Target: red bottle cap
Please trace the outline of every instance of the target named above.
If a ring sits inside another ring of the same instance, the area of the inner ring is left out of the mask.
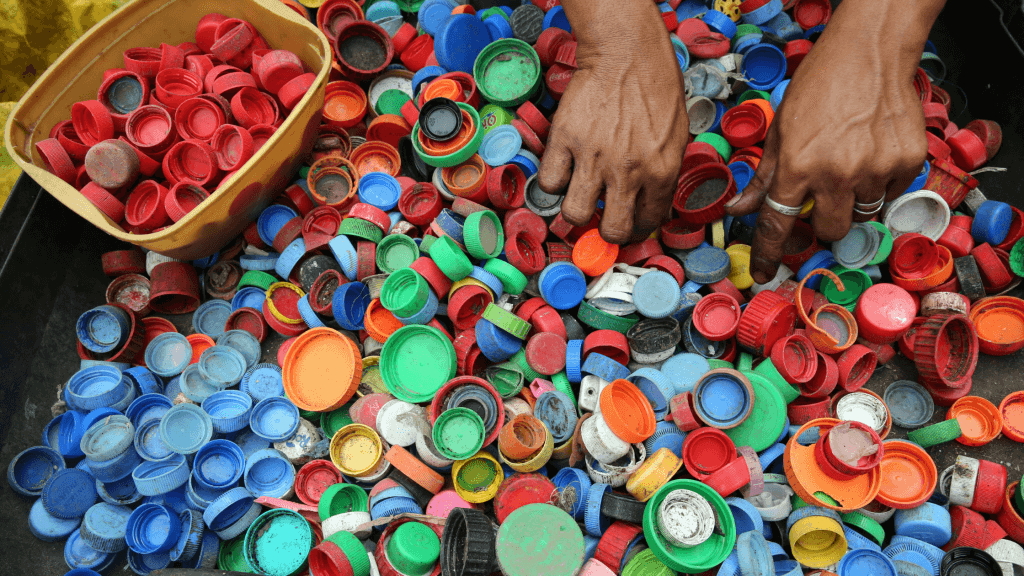
[[[337,32],[337,37],[334,43],[335,58],[342,70],[343,75],[358,82],[369,80],[373,78],[390,65],[395,54],[394,47],[389,34],[377,24],[363,20],[347,22]],[[405,50],[405,55],[409,55],[410,48],[417,44],[418,38]],[[432,49],[433,40],[430,43]]]
[[[130,225],[148,229],[154,229],[163,225],[168,220],[164,204],[168,189],[158,184],[153,180],[144,180],[137,185],[129,195],[126,208],[125,219]]]
[[[976,119],[969,122],[963,129],[968,130],[976,134],[984,144],[986,151],[987,159],[990,160],[998,151],[1001,146],[1002,140],[1002,133],[1001,126],[994,121],[988,120]]]
[[[416,72],[426,66],[433,53],[434,42],[433,37],[428,34],[421,34],[411,41],[401,53],[401,61],[409,71]]]
[[[950,149],[950,156],[959,168],[967,172],[973,171],[984,165],[988,157],[985,144],[975,132],[965,129],[961,129],[944,140]]]
[[[768,121],[763,110],[757,106],[745,103],[736,106],[725,112],[721,119],[721,130],[723,135],[730,144],[735,147],[751,146],[764,139],[767,133]]]
[[[552,26],[542,31],[534,45],[535,50],[540,60],[542,67],[547,68],[551,67],[554,62],[560,48],[565,44],[572,41],[572,35],[564,29]]]
[[[190,55],[185,57],[185,69],[198,75],[200,78],[205,79],[208,74],[215,66],[213,60],[208,56],[204,54],[198,55]]]
[[[1002,499],[1007,483],[1007,468],[1001,464],[985,460],[979,460],[979,466],[973,500],[970,507],[974,511],[986,514],[997,514],[1001,509],[1003,504]]]
[[[245,72],[235,71],[226,71],[228,72],[217,75],[212,85],[213,92],[230,100],[240,89],[248,87],[256,89],[256,84],[251,74]],[[207,78],[207,81],[218,72],[216,67]]]
[[[261,59],[259,74],[260,80],[267,91],[276,94],[285,84],[303,73],[304,69],[302,61],[293,52],[286,50],[273,50],[266,53]]]
[[[159,155],[168,150],[178,138],[171,115],[167,110],[155,105],[147,105],[139,108],[128,117],[125,129],[126,137],[131,144],[148,155]]]
[[[409,267],[425,278],[435,293],[441,297],[448,295],[452,285],[452,281],[445,276],[437,266],[432,259],[426,256],[420,256]],[[485,304],[480,308],[479,313],[481,316]],[[449,318],[453,319],[456,317],[449,314]],[[449,301],[449,309],[451,306],[451,301]],[[482,291],[486,294],[486,290]]]
[[[1013,279],[1008,267],[989,244],[985,243],[975,247],[969,254],[974,257],[982,277],[986,292],[992,293],[1000,291],[1011,283]]]
[[[155,266],[150,274],[151,282],[150,305],[153,311],[159,314],[180,314],[193,312],[198,306],[200,301],[199,284],[195,269],[190,262],[175,262],[163,262]]]
[[[720,430],[708,427],[703,427],[695,430],[686,436],[682,448],[682,458],[684,466],[693,477],[699,479],[706,479],[707,476],[724,467],[735,459],[737,454],[735,445],[730,437]]]
[[[657,269],[668,273],[672,275],[680,286],[685,282],[685,273],[681,264],[672,257],[664,255],[656,255],[647,260],[644,264],[645,267]]]
[[[754,351],[758,355],[765,356],[765,350],[770,352],[776,341],[792,333],[795,326],[797,311],[795,305],[785,300],[773,292],[769,291],[761,291],[751,299],[742,313],[736,334],[738,343]]]
[[[145,255],[137,248],[107,252],[101,254],[101,261],[103,272],[108,277],[115,277],[127,274],[145,274]]]
[[[200,186],[190,181],[183,181],[174,185],[168,192],[165,198],[165,208],[167,215],[172,221],[176,222],[180,220],[189,212],[200,204],[209,196],[208,192]]]
[[[543,155],[546,147],[537,134],[533,131],[531,127],[521,120],[515,119],[510,123],[521,136],[524,148],[539,157]]]
[[[549,95],[558,102],[567,88],[575,70],[562,64],[554,63],[548,70],[545,80]]]
[[[771,357],[772,363],[783,377],[791,384],[809,383],[818,371],[818,355],[811,341],[804,335],[793,334],[777,341],[771,349]]]
[[[717,293],[726,294],[733,297],[738,302],[736,303],[743,305],[747,300],[733,282],[728,277],[708,285],[707,286],[712,292]]]
[[[813,42],[802,38],[794,40],[788,42],[783,50],[787,62],[786,73],[786,78],[791,78],[796,69],[806,56],[813,46]]]
[[[76,103],[72,105],[72,123],[76,133],[81,142],[88,146],[92,146],[102,141],[113,138],[114,132],[114,123],[110,113],[104,105],[98,100],[89,100]]]
[[[161,43],[159,50],[160,52],[160,71],[167,69],[182,69],[184,65],[185,52],[177,46],[164,43]]]
[[[836,361],[832,357],[816,350],[816,366],[815,371],[810,380],[805,383],[798,383],[797,385],[803,396],[809,399],[827,399],[838,384],[839,372]],[[778,365],[774,360],[773,354],[773,364]]]
[[[74,185],[77,175],[77,171],[71,158],[56,138],[50,138],[37,142],[35,146],[37,152],[43,160],[44,166],[47,170],[68,183]]]
[[[273,99],[252,86],[238,90],[231,99],[231,113],[240,126],[247,128],[260,124],[275,124],[278,116],[276,104]]]
[[[181,103],[188,99],[202,94],[204,86],[202,80],[197,74],[181,68],[170,68],[159,71],[155,80],[155,92],[160,101],[169,106],[176,109]]]
[[[877,364],[877,360],[873,351],[865,346],[855,343],[838,357],[837,364],[839,377],[838,382],[841,387],[848,392],[853,392],[863,387],[870,378]]]
[[[546,141],[550,130],[551,124],[547,119],[532,102],[527,101],[518,108],[516,113],[521,120],[527,124],[542,141]],[[561,30],[556,28],[550,28],[547,30]]]
[[[369,222],[377,227],[386,233],[391,228],[391,221],[387,214],[382,210],[374,206],[363,203],[356,203],[351,208],[348,215],[349,217],[358,218]]]
[[[829,398],[809,398],[802,395],[787,406],[787,414],[792,425],[803,425],[815,419],[828,417]]]
[[[193,97],[181,103],[174,114],[174,126],[178,133],[186,139],[195,139],[205,141],[209,141],[220,126],[226,123],[226,117],[221,107],[208,99],[200,97]]]
[[[526,176],[518,166],[509,164],[496,167],[489,172],[485,186],[488,197],[495,208],[502,209],[512,209],[522,207],[525,202],[525,192]]]
[[[736,334],[741,315],[739,304],[731,295],[722,293],[712,293],[700,299],[693,310],[693,325],[703,335],[711,341],[721,341],[729,339]]]
[[[213,133],[210,144],[216,156],[218,168],[226,172],[231,172],[241,167],[253,154],[253,140],[248,131],[238,126],[228,124],[224,124]]]
[[[970,381],[977,363],[979,350],[977,335],[968,317],[961,315],[941,315],[927,318],[917,330],[914,339],[914,360],[919,372],[921,383],[949,389],[964,389]]]
[[[673,397],[669,403],[669,412],[665,417],[665,421],[672,421],[684,432],[695,430],[702,425],[698,420],[696,414],[693,404],[693,398],[691,392],[684,392]]]
[[[102,187],[95,183],[89,182],[79,191],[106,216],[116,224],[120,223],[124,216],[125,207],[123,203]]]
[[[402,187],[402,193],[397,207],[407,221],[417,226],[426,226],[440,214],[442,209],[442,200],[439,193],[431,183],[425,183],[414,182]]]
[[[733,460],[715,472],[707,476],[702,480],[705,484],[713,489],[720,495],[724,497],[728,496],[737,491],[744,486],[751,482],[750,471],[744,458],[740,457]]]
[[[228,19],[218,24],[216,40],[208,51],[222,62],[227,62],[240,55],[251,45],[255,37],[254,31],[249,24],[236,19]]]
[[[504,521],[507,516],[517,509],[528,504],[550,502],[552,495],[557,493],[557,488],[548,478],[540,474],[526,473],[522,474],[515,474],[506,479],[499,487],[493,501],[494,505],[495,515],[499,523]],[[528,454],[520,458],[513,458],[518,459],[527,458],[532,454]]]
[[[277,128],[274,126],[263,124],[250,127],[249,132],[253,139],[254,154],[260,150],[276,132]]]
[[[316,80],[316,74],[311,73],[307,73],[298,76],[283,85],[279,92],[277,93],[282,105],[289,110],[293,109],[312,87]]]
[[[182,181],[191,181],[200,186],[204,187],[215,183],[220,176],[217,154],[209,144],[198,140],[187,140],[175,144],[166,154],[163,161],[164,175],[170,180],[176,183]]]
[[[914,298],[904,289],[893,284],[884,283],[871,286],[862,294],[854,311],[858,326],[859,335],[868,340],[880,344],[893,344],[908,329],[917,315],[918,305]]]
[[[409,45],[417,36],[417,32],[415,27],[406,21],[395,33],[392,38],[392,42],[394,46],[395,54],[398,55],[402,54]]]
[[[260,311],[250,307],[242,307],[232,312],[228,318],[225,325],[225,331],[236,329],[244,330],[252,334],[261,342],[266,338],[268,327]]]
[[[951,221],[951,225],[947,227],[943,234],[937,241],[938,244],[947,248],[954,258],[966,256],[974,248],[975,242],[970,233],[969,228],[965,229],[959,226],[953,225]]]
[[[656,238],[650,238],[643,241],[621,247],[617,258],[617,262],[621,262],[631,266],[636,265],[654,256],[663,254],[660,244]]]
[[[125,50],[123,54],[123,58],[125,65],[125,69],[151,81],[154,79],[161,68],[162,52],[159,48],[140,47]]]
[[[290,244],[300,237],[302,230],[303,222],[303,218],[299,217],[294,217],[284,223],[275,236],[272,243],[272,247],[276,252],[280,253],[284,252]],[[310,249],[307,246],[307,251]]]
[[[216,38],[216,32],[218,27],[227,17],[222,14],[216,13],[210,13],[203,16],[198,23],[195,37],[197,46],[204,52],[209,52]]]

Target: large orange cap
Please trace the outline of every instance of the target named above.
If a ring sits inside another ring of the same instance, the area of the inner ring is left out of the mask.
[[[616,436],[629,443],[637,443],[642,442],[651,436],[655,431],[656,419],[652,408],[648,400],[636,386],[629,381],[620,379],[612,382],[602,390],[600,397],[601,412],[606,422]]]
[[[962,444],[969,446],[981,446],[993,440],[1001,433],[1003,426],[1003,418],[999,409],[989,401],[983,398],[975,396],[966,396],[957,400],[949,409],[947,415],[948,419],[956,419],[959,423],[962,433],[956,440]]]
[[[1012,440],[1019,442],[1024,442],[1024,391],[1015,391],[1006,396],[1000,404],[999,408],[1003,421],[1003,434]]]
[[[312,328],[296,338],[286,353],[282,367],[283,386],[287,397],[298,407],[309,411],[324,412],[338,409],[353,396],[360,382],[362,373],[362,359],[354,342],[337,331],[329,328]]]
[[[877,501],[892,508],[905,509],[915,508],[929,499],[936,487],[938,476],[936,467],[933,460],[923,448],[910,442],[895,440],[885,443],[885,454],[879,467],[882,479],[882,485],[876,497]]]
[[[587,232],[581,236],[573,248],[572,257],[573,263],[588,276],[599,276],[608,270],[614,264],[619,252],[619,246],[605,241],[600,235],[599,230],[595,229]]]
[[[801,445],[798,440],[805,431],[816,427],[822,434],[839,424],[841,420],[830,418],[819,418],[807,422],[791,438],[784,453],[784,469],[790,485],[798,496],[808,504],[843,512],[848,512],[864,507],[876,498],[883,483],[884,472],[880,466],[849,480],[837,480],[827,475],[818,464],[814,453],[815,443],[808,446]],[[889,456],[889,444],[885,444],[886,456]],[[818,498],[817,494],[823,494],[830,499]]]

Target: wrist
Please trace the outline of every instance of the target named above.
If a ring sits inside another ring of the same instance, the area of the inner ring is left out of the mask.
[[[672,45],[656,4],[647,0],[563,0],[562,5],[572,25],[572,30],[577,40],[577,59],[581,68],[589,66],[632,66],[637,64],[638,58],[659,60],[674,56]]]
[[[912,75],[917,67],[929,32],[945,0],[847,0],[838,7],[821,40],[829,44],[837,43],[843,46],[844,51],[850,50],[875,56],[882,67],[894,68],[902,75]]]

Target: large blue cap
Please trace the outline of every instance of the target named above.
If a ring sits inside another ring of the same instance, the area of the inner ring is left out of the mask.
[[[356,331],[364,329],[364,318],[365,312],[370,302],[370,295],[368,287],[360,282],[350,282],[338,287],[334,292],[332,304],[332,312],[336,321],[340,327],[346,330]]]
[[[566,375],[568,380],[572,383],[580,383],[583,377],[582,370],[582,347],[585,340],[579,339],[572,339],[567,342],[566,361]]]
[[[146,367],[138,366],[121,371],[123,375],[129,378],[136,390],[138,396],[154,393],[162,393],[164,386],[162,381]]]
[[[183,403],[175,406],[164,415],[160,425],[161,436],[165,444],[173,451],[180,454],[192,454],[198,451],[213,435],[211,418],[200,407],[193,404]]]
[[[514,37],[514,33],[510,23],[507,17],[495,14],[485,19],[484,24],[489,33],[489,36],[492,41]]]
[[[122,479],[107,483],[96,481],[96,489],[102,501],[111,504],[123,506],[129,506],[138,502],[142,499],[142,496],[137,490],[130,474]]]
[[[261,213],[257,221],[257,232],[263,242],[268,246],[272,246],[274,238],[283,226],[291,219],[298,217],[297,213],[289,207],[277,204],[272,204]]]
[[[63,469],[54,473],[43,487],[41,494],[43,505],[48,513],[58,518],[66,519],[81,518],[90,507],[98,501],[98,495],[95,488],[95,480],[91,474],[82,470],[74,469]]]
[[[706,358],[697,354],[685,353],[680,353],[666,360],[661,368],[661,372],[672,381],[675,395],[691,391],[701,377],[710,370],[710,365]]]
[[[381,0],[368,7],[365,12],[365,19],[371,21],[375,21],[392,16],[402,16],[399,7],[395,2],[388,0]]]
[[[331,239],[328,245],[335,259],[341,267],[341,269],[349,281],[354,281],[356,277],[358,261],[358,255],[356,250],[347,236],[341,235]]]
[[[553,27],[560,28],[568,32],[572,33],[572,27],[561,5],[557,5],[548,10],[545,15],[543,22],[543,28],[546,29]]]
[[[78,319],[76,326],[76,330],[79,340],[85,348],[97,353],[105,353],[110,352],[122,346],[127,339],[130,332],[131,320],[128,312],[121,308],[109,305],[104,305],[92,309],[82,314]]]
[[[392,175],[381,172],[371,172],[360,177],[358,188],[360,202],[376,207],[386,212],[395,208],[401,195],[401,186]]]
[[[287,246],[285,250],[281,253],[275,265],[275,271],[280,278],[288,278],[294,268],[306,253],[305,243],[303,237],[298,237]]]
[[[648,454],[652,454],[662,448],[666,448],[679,457],[681,457],[682,445],[685,440],[686,434],[679,429],[674,423],[661,421],[657,425],[654,434],[643,442]]]
[[[24,496],[39,496],[48,480],[58,471],[65,469],[65,463],[63,458],[57,450],[43,446],[29,447],[15,456],[8,465],[7,474],[8,483],[15,492]]]
[[[768,3],[752,11],[745,13],[741,16],[741,20],[745,23],[759,25],[766,23],[783,11],[783,5],[781,0],[770,0]]]
[[[774,45],[766,43],[761,43],[747,51],[741,66],[741,71],[748,79],[747,83],[751,88],[761,90],[771,90],[784,79],[786,72],[786,60],[782,51]]]
[[[587,287],[586,278],[582,271],[573,264],[566,262],[555,262],[547,266],[541,273],[538,282],[541,295],[548,304],[558,310],[567,310],[579,305],[583,301]]]
[[[1013,218],[1013,211],[1010,205],[1003,202],[991,200],[985,200],[978,209],[972,223],[971,234],[978,243],[987,243],[994,246],[1003,242],[1008,234]]]
[[[926,502],[914,508],[896,511],[895,518],[895,531],[897,535],[911,537],[936,546],[945,546],[952,537],[951,518],[948,510],[942,506],[930,502]]]
[[[847,545],[850,550],[861,549],[868,549],[881,552],[881,547],[869,538],[865,536],[853,529],[848,525],[844,525],[843,530],[847,541]]]
[[[203,536],[205,532],[205,525],[201,512],[191,509],[179,514],[180,527],[179,538],[169,551],[169,555],[172,560],[180,562],[188,562],[200,552]]]
[[[867,574],[875,576],[899,576],[898,572],[890,560],[883,553],[868,549],[850,550],[839,562],[837,572],[838,576],[861,576]]]
[[[267,398],[259,402],[253,409],[250,416],[250,428],[259,436],[271,442],[277,442],[286,440],[292,437],[298,429],[300,416],[297,408],[288,398],[276,396]]]
[[[131,445],[136,429],[128,417],[119,414],[105,417],[94,424],[86,431],[81,441],[81,447],[86,457],[94,461],[104,461],[109,460],[119,455]]]
[[[130,443],[127,448],[110,460],[100,461],[89,460],[89,472],[93,475],[95,479],[106,483],[110,483],[118,481],[130,476],[133,470],[143,461],[134,448],[133,444]]]
[[[290,492],[294,483],[295,469],[280,451],[269,447],[253,454],[246,460],[243,480],[245,487],[256,497],[264,496],[282,498]]]
[[[591,486],[588,492],[584,515],[585,527],[589,535],[594,536],[600,536],[607,530],[611,523],[611,519],[607,516],[601,513],[601,506],[603,502],[605,494],[611,491],[611,486],[603,483],[596,483]]]
[[[724,250],[711,246],[704,246],[696,249],[687,256],[684,266],[687,278],[694,282],[701,284],[710,284],[725,278],[731,270],[731,264],[729,256]]]
[[[246,286],[237,291],[231,302],[232,312],[244,307],[252,308],[260,312],[266,296],[266,291],[254,286]]]
[[[145,496],[153,496],[167,493],[185,484],[189,477],[189,471],[188,462],[182,454],[174,454],[165,460],[157,462],[147,461],[137,467],[133,472],[132,476],[140,493]]]
[[[248,363],[239,351],[232,347],[221,345],[215,345],[203,351],[197,364],[199,370],[203,377],[214,386],[221,389],[229,387],[239,383],[248,368]]]
[[[922,426],[931,420],[934,410],[934,402],[930,394],[921,386],[915,382],[906,380],[899,380],[889,385],[885,390],[883,398],[896,425],[905,428],[912,429]]]
[[[619,379],[625,379],[629,374],[629,369],[620,363],[608,357],[596,352],[591,352],[587,357],[582,367],[582,373],[595,375],[609,382]]]
[[[168,552],[148,554],[141,554],[129,549],[126,554],[127,563],[129,568],[136,574],[140,576],[146,576],[154,571],[159,570],[169,567],[171,561]]]
[[[680,286],[674,277],[666,272],[658,270],[645,273],[638,278],[633,288],[633,303],[637,308],[638,312],[644,316],[650,318],[658,319],[667,317],[677,310],[681,297]]]
[[[519,339],[505,331],[500,329],[488,320],[481,319],[475,326],[476,341],[485,357],[492,362],[502,362],[510,358],[522,348],[523,342]]]
[[[911,184],[904,193],[914,192],[923,189],[930,173],[930,163],[926,160],[920,173],[915,178]]]
[[[756,508],[749,502],[743,498],[733,497],[725,498],[726,502],[733,514],[736,525],[736,530],[739,535],[749,531],[755,531],[763,534],[764,521]]]
[[[310,328],[322,328],[327,327],[323,319],[314,311],[309,303],[309,294],[306,294],[297,300],[297,307],[301,320]]]
[[[160,433],[160,419],[152,419],[141,422],[137,429],[133,443],[137,454],[144,460],[157,462],[170,459],[174,454],[168,446],[164,442]]]
[[[156,336],[148,345],[145,351],[144,357],[147,365],[154,374],[166,378],[180,374],[191,361],[193,351],[191,345],[183,334],[175,332],[168,332]]]
[[[571,495],[575,498],[568,498],[564,501],[573,503],[572,509],[567,511],[575,518],[582,519],[592,482],[586,471],[576,468],[563,468],[556,473],[552,481],[564,497]]]
[[[140,554],[149,554],[168,551],[176,542],[180,531],[180,524],[177,514],[169,508],[158,504],[147,503],[141,505],[132,512],[126,527],[126,541],[129,548]]]
[[[119,114],[129,114],[137,108],[142,105],[144,96],[146,90],[135,75],[124,75],[115,80],[107,87],[106,94],[106,101],[115,112]]]
[[[542,393],[536,401],[534,416],[542,421],[551,432],[555,443],[560,444],[571,438],[575,430],[578,418],[574,404],[571,398],[563,392],[556,390]]]
[[[246,514],[252,506],[254,499],[253,495],[245,488],[238,487],[229,490],[214,500],[204,512],[204,520],[209,528],[215,531],[220,531],[231,526]]]
[[[280,255],[275,252],[265,255],[241,255],[239,263],[243,270],[274,271],[277,260]]]
[[[241,381],[240,391],[247,393],[255,402],[274,396],[284,396],[282,370],[275,364],[264,363],[255,365],[246,372]]]
[[[216,383],[206,378],[200,369],[198,364],[190,364],[180,376],[180,383],[181,391],[187,399],[193,402],[200,403],[213,394],[221,389]]]
[[[452,11],[457,7],[457,3],[453,0],[426,0],[420,7],[417,14],[420,26],[425,32],[431,36],[436,36],[452,16]]]
[[[245,330],[237,329],[233,329],[225,332],[216,339],[217,346],[226,346],[232,348],[240,353],[245,360],[247,369],[251,368],[258,363],[262,353],[259,340],[252,333]]]
[[[197,332],[201,333],[216,339],[224,333],[226,322],[232,311],[231,306],[228,302],[218,299],[213,299],[204,303],[197,308],[193,315],[193,326]]]
[[[709,9],[703,16],[704,23],[713,31],[721,34],[730,39],[737,33],[737,26],[729,16],[718,10],[714,9]]]
[[[235,444],[227,440],[213,440],[204,445],[196,454],[193,464],[193,479],[203,486],[211,490],[220,490],[236,486],[245,466],[245,457],[241,449]]]
[[[447,72],[445,69],[440,66],[427,66],[414,73],[412,80],[412,88],[414,94],[418,94],[421,87]]]
[[[493,167],[501,166],[510,162],[519,152],[522,146],[522,137],[512,125],[501,125],[493,128],[485,135],[481,143],[478,153],[487,164]]]
[[[740,373],[732,371],[724,371],[705,375],[698,383],[694,389],[694,405],[701,420],[711,426],[724,429],[735,427],[744,421],[750,412],[754,399],[749,388],[749,383],[743,382],[744,378]]]
[[[493,41],[488,27],[475,16],[467,14],[459,14],[450,17],[435,38],[434,47],[435,55],[439,64],[449,71],[459,71],[472,74],[475,60],[484,47]]]
[[[81,518],[65,519],[57,518],[46,511],[41,500],[36,500],[30,510],[28,520],[30,532],[37,538],[45,542],[55,542],[67,538],[79,528],[81,522]]]
[[[102,552],[119,552],[126,548],[125,534],[128,521],[132,511],[129,507],[100,502],[91,507],[85,514],[80,531],[80,535],[91,547]]]
[[[90,411],[95,409],[113,405],[125,395],[125,387],[120,370],[109,366],[94,366],[77,371],[69,380],[66,387],[66,399],[73,409],[84,411]]]
[[[250,428],[246,427],[234,434],[230,439],[238,445],[243,451],[247,459],[253,454],[263,449],[271,447],[272,443],[260,437],[254,432]]]
[[[209,414],[215,432],[219,434],[233,433],[244,428],[248,425],[249,417],[253,404],[252,397],[244,391],[234,390],[225,390],[215,393],[202,402],[202,408]]]
[[[657,419],[662,419],[668,411],[669,400],[675,395],[675,389],[671,379],[655,368],[644,367],[637,370],[628,376],[627,380],[635,384],[649,401]]]
[[[64,561],[74,571],[83,570],[77,574],[88,574],[84,570],[94,571],[102,571],[109,567],[114,561],[116,554],[98,551],[87,544],[80,536],[79,530],[75,530],[68,538],[64,547]]]

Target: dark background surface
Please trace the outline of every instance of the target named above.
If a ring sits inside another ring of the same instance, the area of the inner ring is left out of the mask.
[[[108,280],[101,272],[100,253],[122,247],[115,241],[90,227],[23,175],[0,216],[0,357],[0,464],[5,472],[11,458],[25,448],[39,444],[42,430],[51,417],[50,407],[56,399],[57,390],[78,368],[74,324],[84,310],[102,304]],[[1021,206],[1024,147],[1022,137],[1024,105],[1019,74],[1024,68],[1024,54],[1011,34],[1024,41],[1020,0],[1001,0],[997,3],[951,0],[930,35],[949,71],[943,87],[955,98],[950,120],[962,126],[975,117],[995,120],[1003,126],[1003,148],[988,165],[1008,168],[1007,172],[979,174],[980,188],[987,197]],[[5,481],[0,484],[0,574],[57,575],[68,571],[62,557],[63,543],[46,544],[33,538],[26,526],[31,501],[15,495]],[[1010,392],[1024,388],[1024,364],[1020,353],[1007,357],[980,357],[972,393],[997,403]],[[1011,479],[1019,479],[1024,469],[1024,451],[1020,445],[1003,438],[977,449],[951,443],[930,449],[940,472],[962,453],[1007,465]],[[916,380],[916,369],[905,358],[899,356],[874,374],[867,388],[881,394],[887,384],[899,379]],[[264,357],[276,362],[276,351],[282,339],[277,336],[264,343]],[[191,333],[191,315],[172,319],[184,333]],[[890,438],[905,437],[906,430],[894,427]],[[937,410],[932,422],[944,419],[945,410]],[[857,86],[850,86],[851,97],[857,97]]]

